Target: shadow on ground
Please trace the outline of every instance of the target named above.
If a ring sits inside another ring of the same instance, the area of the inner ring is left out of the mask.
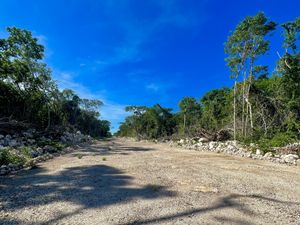
[[[99,155],[103,156],[114,155],[118,154],[119,155],[128,155],[132,153],[145,152],[153,151],[157,151],[157,150],[153,148],[126,146],[113,142],[111,142],[107,144],[97,145],[98,144],[94,145],[86,146],[85,147],[81,153],[84,155],[91,155],[95,156]]]
[[[73,203],[79,207],[71,212],[62,212],[49,219],[43,224],[56,224],[66,218],[79,214],[86,209],[98,209],[103,207],[122,203],[124,204],[136,199],[156,199],[176,197],[177,193],[169,190],[163,186],[153,186],[149,185],[136,187],[132,185],[134,177],[126,175],[120,169],[105,165],[92,165],[90,166],[84,166],[67,168],[55,174],[48,174],[46,169],[40,168],[22,172],[14,176],[0,178],[0,210],[6,212],[13,212],[17,210],[33,207],[42,207],[54,203],[60,203],[62,202]],[[249,208],[243,199],[259,199],[267,204],[271,203],[290,205],[295,204],[300,206],[300,203],[292,202],[286,202],[258,195],[241,195],[234,194],[226,196],[222,196],[216,202],[212,202],[209,206],[191,209],[161,216],[158,215],[154,218],[143,218],[142,220],[132,221],[126,224],[154,224],[180,220],[187,217],[198,216],[208,213],[218,211],[224,209],[232,209],[250,218],[257,215]],[[88,146],[80,152],[90,155],[131,154],[133,152],[140,152],[155,151],[155,149],[138,147],[130,147],[122,146],[117,143],[110,143],[106,146],[96,145]],[[218,216],[212,218],[217,222],[229,224],[241,224],[250,225],[254,221],[244,221],[234,218]],[[12,218],[0,219],[0,224],[24,224],[24,221],[19,221]]]
[[[80,206],[80,210],[70,213],[61,215],[47,222],[47,224],[55,223],[63,218],[74,215],[85,209],[98,208],[132,200],[136,198],[140,198],[144,199],[151,198],[173,197],[175,193],[167,190],[164,186],[153,186],[135,187],[129,186],[133,178],[124,174],[119,169],[104,165],[95,165],[97,166],[77,167],[68,168],[55,175],[48,175],[44,169],[39,168],[32,170],[26,174],[22,173],[17,176],[11,177],[1,178],[0,202],[2,203],[3,210],[8,211],[13,211],[27,207],[34,206],[41,206],[57,202],[71,202]],[[6,224],[19,224],[16,220]],[[0,219],[0,224],[4,223],[4,221]]]
[[[245,198],[252,199],[258,199],[262,201],[277,203],[279,204],[298,205],[300,206],[300,203],[296,202],[280,201],[276,199],[271,198],[267,198],[259,195],[244,195],[232,194],[227,196],[219,198],[217,202],[208,207],[198,208],[168,215],[149,219],[134,221],[123,225],[138,225],[155,224],[172,221],[177,221],[185,217],[198,216],[207,213],[217,211],[223,209],[233,209],[237,211],[250,218],[255,218],[258,214],[250,210],[248,206],[241,201]],[[216,221],[222,224],[250,225],[254,225],[254,223],[249,221],[233,218],[221,216],[217,216],[212,218]]]

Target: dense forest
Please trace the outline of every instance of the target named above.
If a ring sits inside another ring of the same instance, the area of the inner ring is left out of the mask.
[[[0,128],[1,133],[11,133],[13,129],[18,129],[24,127],[30,127],[38,130],[47,132],[67,129],[72,131],[79,130],[84,134],[88,134],[94,137],[105,137],[110,136],[110,125],[109,121],[99,119],[99,108],[103,103],[98,100],[81,99],[73,90],[59,90],[57,84],[51,77],[51,71],[43,61],[44,55],[44,46],[38,43],[38,39],[32,36],[32,32],[12,27],[7,28],[8,33],[8,37],[0,40]]]
[[[199,101],[193,97],[184,97],[179,103],[179,112],[172,113],[172,109],[162,107],[158,103],[152,107],[140,106],[130,106],[125,109],[132,113],[121,125],[117,135],[124,137],[135,137],[145,139],[154,139],[172,137],[196,136],[204,132],[213,133],[222,130],[227,130],[232,139],[240,140],[246,143],[254,142],[263,147],[283,146],[300,138],[300,53],[298,49],[300,34],[300,17],[292,21],[279,25],[268,19],[262,12],[254,16],[248,16],[238,24],[236,28],[230,35],[225,45],[226,61],[230,71],[230,78],[234,80],[234,87],[226,87],[209,91]],[[269,36],[277,29],[281,29],[282,37],[282,44],[285,50],[284,52],[277,52],[278,58],[274,71],[270,72],[268,66],[259,64],[258,60],[266,54],[270,46]]]

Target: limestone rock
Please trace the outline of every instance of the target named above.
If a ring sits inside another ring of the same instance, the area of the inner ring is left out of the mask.
[[[256,155],[262,155],[262,151],[260,149],[256,149]]]
[[[273,153],[272,152],[269,152],[265,153],[264,157],[266,158],[274,156],[273,155]]]

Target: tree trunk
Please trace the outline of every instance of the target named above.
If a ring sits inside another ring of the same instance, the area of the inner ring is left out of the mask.
[[[184,136],[186,133],[186,112],[184,112],[183,124],[184,132]]]
[[[246,132],[246,121],[245,108],[245,104],[246,88],[246,72],[245,70],[243,80],[242,95],[242,134],[245,138]]]
[[[51,116],[50,109],[49,105],[47,105],[47,109],[48,113],[47,111],[48,115],[48,123],[46,129],[46,131],[48,131],[50,127],[51,123]]]
[[[234,105],[233,103],[234,111],[233,118],[234,132],[234,140],[236,140],[236,87],[237,83],[235,80],[234,89]]]

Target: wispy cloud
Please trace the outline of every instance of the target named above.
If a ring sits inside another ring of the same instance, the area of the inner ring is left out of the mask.
[[[154,92],[158,92],[160,90],[160,86],[158,84],[152,83],[147,85],[146,84],[146,89],[147,89]]]
[[[38,34],[35,30],[33,33],[33,36],[37,38],[38,39],[38,43],[44,46],[45,48],[45,57],[46,59],[51,57],[54,53],[51,49],[48,43],[48,40],[46,36],[42,34]]]
[[[105,104],[101,107],[100,112],[101,115],[100,118],[103,119],[107,120],[111,122],[111,131],[115,133],[118,129],[120,123],[124,121],[124,119],[130,114],[127,112],[125,112],[125,109],[126,105],[119,104],[113,101],[111,101],[102,93],[96,93],[91,91],[88,87],[83,85],[80,83],[75,81],[75,79],[77,75],[73,73],[69,72],[65,72],[55,71],[54,74],[54,78],[58,83],[58,85],[61,90],[66,89],[71,89],[75,91],[81,98],[96,99],[100,100]]]
[[[139,70],[132,71],[127,74],[127,77],[130,82],[136,85],[137,85],[152,94],[164,95],[173,88],[177,86],[177,84],[168,79],[161,80],[163,79],[159,76],[155,76],[158,72],[148,70],[138,69]]]
[[[141,22],[136,18],[130,17],[116,21],[119,27],[123,31],[124,39],[119,45],[114,47],[111,55],[107,55],[103,58],[98,59],[94,62],[101,68],[105,68],[123,63],[132,62],[137,62],[148,56],[147,53],[141,50],[146,43],[154,39],[157,39],[156,33],[165,27],[171,25],[175,27],[182,28],[193,27],[199,22],[198,18],[193,14],[186,12],[181,12],[178,1],[164,1],[156,0],[151,2],[156,5],[160,10],[160,14],[151,20]],[[111,15],[115,15],[121,13],[130,9],[128,1],[123,1],[122,3],[111,1],[106,1],[105,8]]]

